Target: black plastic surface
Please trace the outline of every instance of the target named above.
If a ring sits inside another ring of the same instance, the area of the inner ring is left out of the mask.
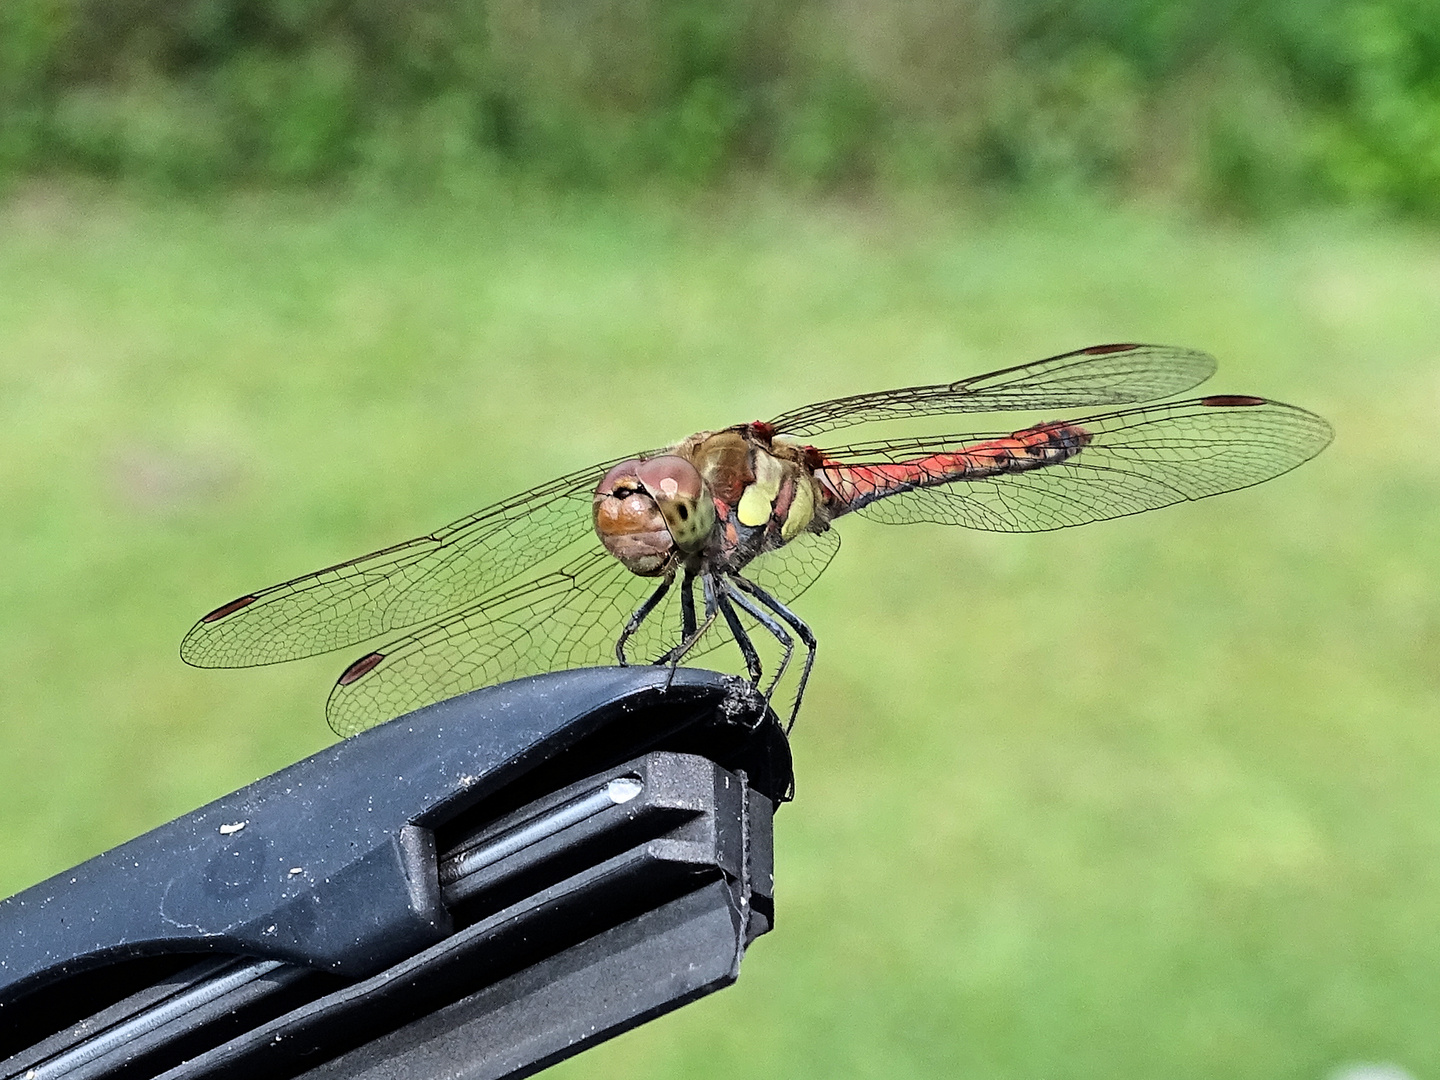
[[[664,904],[627,923],[593,937],[552,958],[303,1074],[304,1080],[431,1080],[506,1080],[526,1076],[735,981],[738,974],[733,896],[723,883],[716,882]]]
[[[433,857],[430,828],[461,829],[474,814],[491,815],[654,746],[696,751],[722,763],[745,768],[755,788],[778,802],[790,782],[788,747],[768,711],[745,682],[710,672],[681,668],[667,690],[664,669],[602,668],[554,673],[470,693],[423,709],[342,742],[0,903],[0,1030],[10,1005],[46,983],[123,957],[215,952],[285,960],[350,977],[365,977],[444,937],[451,928],[433,876],[416,872]]]
[[[255,1076],[287,1078],[335,1058],[336,1077],[426,1045],[420,1056],[451,1054],[448,1074],[500,1068],[522,1075],[734,980],[747,942],[769,929],[773,911],[770,831],[773,804],[704,758],[655,752],[623,768],[643,780],[650,797],[615,807],[563,838],[519,853],[489,883],[527,878],[534,887],[495,911],[493,887],[476,896],[480,917],[451,936],[367,979],[309,1001],[161,1074],[165,1080],[238,1080]],[[481,1015],[490,1018],[468,1034],[446,1035]],[[602,992],[577,996],[576,978]],[[591,856],[583,866],[557,856],[557,848],[574,857]],[[606,855],[617,839],[623,848]]]

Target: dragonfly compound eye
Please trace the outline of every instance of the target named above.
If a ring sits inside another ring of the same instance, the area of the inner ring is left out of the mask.
[[[648,494],[637,472],[642,463],[633,458],[612,468],[598,484],[592,502],[594,528],[604,547],[634,573],[643,576],[659,575],[675,550],[675,544],[656,500]]]
[[[715,524],[715,512],[713,500],[699,472],[689,460],[675,455],[664,455],[638,463],[636,475],[661,512],[676,546],[686,553],[698,552],[707,545]]]

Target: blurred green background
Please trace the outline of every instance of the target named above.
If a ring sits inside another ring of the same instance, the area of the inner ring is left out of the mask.
[[[1215,205],[1255,209],[1309,202],[1362,202],[1431,215],[1440,209],[1440,7],[1432,0],[955,0],[588,0],[5,0],[0,18],[0,173],[60,167],[190,189],[236,182],[366,176],[393,185],[441,185],[483,162],[504,162],[571,183],[614,188],[651,176],[702,184],[740,171],[759,171],[818,188],[924,181],[1010,188],[1161,192]]]
[[[799,605],[823,643],[795,744],[800,796],[778,816],[778,929],[752,950],[739,985],[554,1070],[569,1077],[1328,1077],[1347,1062],[1390,1061],[1424,1078],[1440,1071],[1440,548],[1440,459],[1427,451],[1440,413],[1440,7],[1432,3],[861,3],[195,0],[5,0],[0,28],[0,895],[19,889],[328,744],[322,699],[348,654],[238,673],[186,669],[176,647],[194,617],[234,595],[439,526],[492,500],[591,461],[837,394],[948,379],[1107,340],[1161,341],[1207,348],[1222,359],[1213,391],[1264,394],[1313,408],[1335,422],[1338,441],[1311,465],[1261,488],[1137,518],[1033,537],[844,521],[841,556]]]

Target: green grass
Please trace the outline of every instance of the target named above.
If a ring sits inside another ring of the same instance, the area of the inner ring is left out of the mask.
[[[1254,490],[1127,520],[1034,537],[844,521],[845,549],[800,607],[822,638],[821,658],[795,741],[800,797],[778,815],[778,930],[753,947],[739,985],[557,1069],[572,1077],[1318,1078],[1348,1060],[1391,1060],[1423,1075],[1440,1061],[1440,544],[1440,459],[1428,451],[1440,412],[1440,259],[1433,236],[1331,218],[1256,230],[1107,210],[943,211],[927,204],[813,206],[760,192],[698,202],[568,199],[498,189],[479,199],[415,207],[383,199],[251,196],[204,204],[158,203],[63,187],[18,192],[0,210],[0,895],[19,889],[329,743],[322,700],[349,653],[244,673],[187,670],[175,649],[194,616],[239,593],[417,533],[585,462],[837,394],[956,377],[1090,343],[1141,339],[1205,347],[1222,358],[1214,391],[1264,394],[1312,407],[1336,423],[1337,443],[1302,470]]]

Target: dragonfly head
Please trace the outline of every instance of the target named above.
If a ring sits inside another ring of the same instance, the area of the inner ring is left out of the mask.
[[[635,573],[646,577],[660,574],[676,550],[689,554],[703,549],[715,525],[714,503],[698,470],[688,460],[672,454],[644,460],[634,458],[614,466],[599,483],[593,498],[594,529],[608,551]]]

